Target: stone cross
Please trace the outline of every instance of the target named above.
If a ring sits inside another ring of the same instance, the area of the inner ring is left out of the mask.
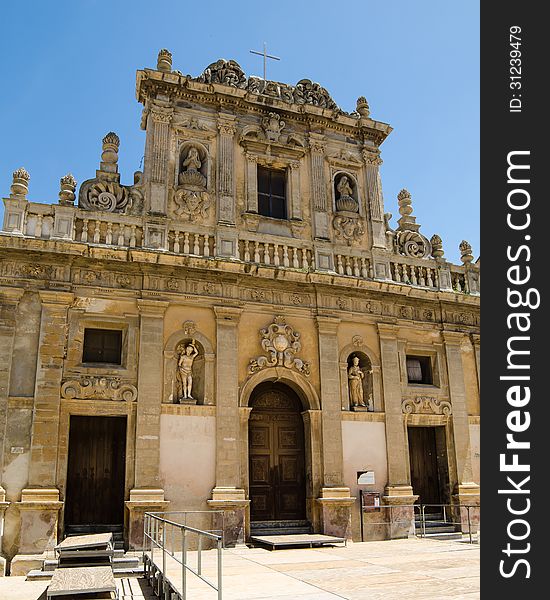
[[[269,58],[275,60],[280,60],[280,58],[278,57],[267,54],[267,47],[265,41],[263,45],[264,47],[263,52],[253,51],[249,52],[258,55],[263,56],[263,78],[265,82],[266,80],[266,72],[267,58]]]

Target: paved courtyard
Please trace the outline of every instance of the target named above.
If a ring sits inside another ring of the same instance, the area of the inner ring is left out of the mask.
[[[450,598],[454,600],[479,598],[479,546],[456,541],[445,541],[411,539],[380,542],[357,543],[342,547],[270,551],[262,549],[234,549],[223,551],[223,599],[228,600],[320,600],[437,599]],[[0,599],[5,600],[36,600],[45,598],[46,582],[25,582],[23,577],[0,579]],[[146,581],[140,578],[118,580],[121,600],[136,600],[154,597]],[[188,578],[188,600],[216,600],[216,593],[190,574]],[[203,552],[203,573],[215,577],[214,553]],[[178,584],[179,569],[175,562],[169,569],[169,574]]]

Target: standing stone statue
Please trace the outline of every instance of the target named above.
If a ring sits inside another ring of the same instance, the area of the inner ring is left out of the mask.
[[[177,367],[177,374],[178,382],[181,386],[182,393],[179,399],[192,399],[192,387],[193,381],[192,372],[192,368],[194,360],[199,353],[195,343],[194,339],[183,348],[179,357]]]
[[[352,365],[348,370],[349,393],[350,399],[350,403],[352,407],[359,406],[366,406],[364,401],[363,382],[365,375],[359,364],[359,357],[354,356],[352,360]]]

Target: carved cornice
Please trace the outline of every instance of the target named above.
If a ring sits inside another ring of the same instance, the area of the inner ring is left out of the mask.
[[[243,309],[238,307],[224,306],[213,306],[214,314],[215,312],[216,319],[219,324],[232,325],[238,325]]]
[[[148,299],[137,299],[137,305],[140,315],[145,316],[155,317],[162,318],[165,312],[169,305],[169,302],[165,301],[154,300]]]
[[[84,376],[77,380],[69,380],[62,384],[61,391],[61,396],[65,399],[98,399],[105,400],[134,402],[137,398],[137,388],[129,383],[122,382],[119,377]]]
[[[74,294],[70,292],[64,292],[49,290],[40,290],[38,293],[43,304],[62,305],[70,305],[74,300]]]
[[[402,412],[405,414],[429,414],[450,416],[452,412],[452,408],[450,402],[435,397],[427,396],[415,396],[417,397],[403,399],[402,404]]]

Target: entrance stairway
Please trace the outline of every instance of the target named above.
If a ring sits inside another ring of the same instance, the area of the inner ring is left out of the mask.
[[[441,513],[425,513],[425,521],[424,525],[420,514],[416,514],[415,519],[415,528],[417,536],[433,539],[447,540],[454,539],[461,539],[462,537],[459,526],[451,522]]]
[[[251,537],[262,536],[311,534],[312,530],[311,524],[306,520],[280,520],[278,521],[257,521],[251,522]]]

